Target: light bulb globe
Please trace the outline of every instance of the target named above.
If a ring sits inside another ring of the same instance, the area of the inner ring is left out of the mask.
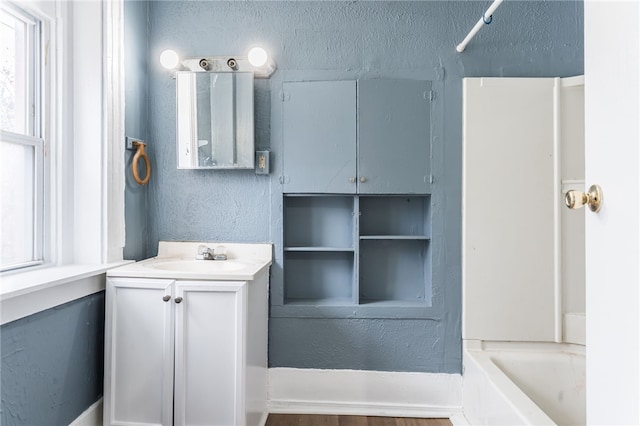
[[[174,50],[168,49],[162,52],[160,56],[160,62],[163,67],[170,70],[176,68],[179,62],[179,56]]]
[[[264,66],[267,62],[268,58],[267,52],[263,48],[259,47],[254,47],[249,51],[248,56],[248,60],[251,65],[257,68]]]

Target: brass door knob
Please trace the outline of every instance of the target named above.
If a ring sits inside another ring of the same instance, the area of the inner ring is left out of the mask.
[[[568,191],[565,195],[565,203],[568,208],[573,209],[578,209],[584,206],[585,204],[588,205],[591,211],[596,213],[600,210],[603,200],[603,195],[601,187],[598,185],[592,185],[587,193],[575,190]]]

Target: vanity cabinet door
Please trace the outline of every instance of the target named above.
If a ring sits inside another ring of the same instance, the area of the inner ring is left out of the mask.
[[[175,425],[199,425],[224,426],[245,424],[243,392],[245,339],[246,282],[198,282],[180,281],[176,283],[175,298],[181,302],[176,304],[175,355]]]
[[[431,101],[429,95],[431,87],[431,81],[406,80],[373,79],[358,81],[358,194],[426,194],[430,192]]]
[[[315,81],[313,82],[287,82],[283,84],[284,167],[283,188],[286,193],[343,193],[354,194],[357,188],[356,181],[356,81]]]
[[[122,278],[107,278],[106,295],[104,425],[164,425],[168,426],[173,424],[173,318],[173,280]]]

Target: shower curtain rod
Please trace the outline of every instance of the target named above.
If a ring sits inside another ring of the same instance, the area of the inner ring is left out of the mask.
[[[469,33],[465,38],[456,48],[457,52],[463,52],[467,45],[480,29],[483,25],[491,23],[493,14],[503,1],[504,0],[495,0],[474,26]]]

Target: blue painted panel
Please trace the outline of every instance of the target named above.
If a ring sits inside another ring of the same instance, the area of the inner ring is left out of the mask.
[[[429,90],[432,82],[412,80],[358,80],[358,193],[363,194],[429,193],[430,156],[431,134]]]
[[[452,351],[448,358],[441,355],[450,343],[443,339],[435,321],[425,320],[390,319],[383,320],[352,319],[270,318],[271,330],[269,334],[269,367],[287,367],[333,369],[377,370],[382,371],[433,371],[456,373],[460,371],[461,351]]]
[[[102,396],[103,390],[104,343],[104,291],[3,325],[0,329],[1,353],[1,399],[0,422],[3,426],[68,425]]]
[[[356,81],[324,81],[322,82],[292,82],[283,84],[284,97],[283,122],[285,192],[318,193],[354,193],[356,189],[355,179],[356,175]]]

